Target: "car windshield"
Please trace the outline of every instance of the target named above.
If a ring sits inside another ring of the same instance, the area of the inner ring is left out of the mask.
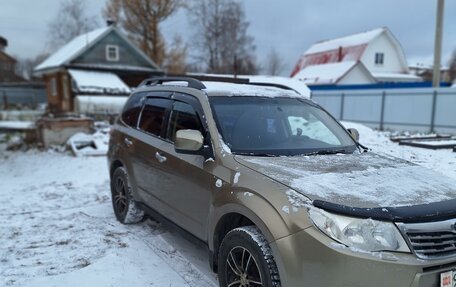
[[[309,100],[296,98],[287,98],[251,97],[246,96],[236,97],[215,96],[209,98],[221,136],[234,154],[269,156],[284,156],[308,154],[352,153],[356,148],[355,142],[347,132],[326,112]]]

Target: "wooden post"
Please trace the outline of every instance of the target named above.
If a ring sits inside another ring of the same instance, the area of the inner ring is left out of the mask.
[[[433,95],[432,104],[431,119],[430,128],[430,132],[433,133],[435,128],[435,121],[436,111],[437,97],[438,93],[437,90],[434,90]]]
[[[340,121],[344,120],[343,119],[344,112],[345,98],[345,93],[342,93],[341,98],[340,116]]]
[[[382,94],[381,112],[380,125],[380,131],[383,131],[384,129],[384,120],[385,108],[386,92],[387,91],[383,91]]]

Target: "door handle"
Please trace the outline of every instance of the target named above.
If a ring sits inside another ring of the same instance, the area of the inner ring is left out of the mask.
[[[162,163],[166,161],[167,159],[166,157],[162,155],[158,152],[155,153],[155,158],[160,162],[158,163]]]
[[[130,139],[126,138],[125,137],[124,141],[127,147],[131,147],[133,144],[133,143]]]

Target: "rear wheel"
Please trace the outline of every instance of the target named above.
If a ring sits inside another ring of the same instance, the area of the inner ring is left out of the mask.
[[[116,216],[117,220],[124,224],[137,223],[144,219],[145,216],[143,211],[137,205],[132,196],[132,191],[127,172],[124,167],[118,167],[114,172],[111,178],[111,187],[112,201],[114,212]]]
[[[218,267],[219,283],[221,287],[256,287],[260,286],[271,287],[277,287],[281,286],[278,270],[269,245],[266,240],[257,227],[253,226],[249,226],[234,229],[226,235],[221,244],[218,259]]]

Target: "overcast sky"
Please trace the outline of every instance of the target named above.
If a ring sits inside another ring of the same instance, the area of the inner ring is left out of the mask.
[[[263,62],[271,49],[276,49],[283,58],[286,67],[284,73],[288,74],[301,54],[314,42],[385,26],[389,27],[403,47],[409,62],[425,61],[432,64],[435,27],[436,0],[352,0],[348,1],[332,0],[244,0],[247,18],[250,23],[249,33],[254,37],[259,61]],[[9,42],[7,52],[18,57],[33,57],[45,51],[47,25],[57,14],[59,0],[0,0],[0,35],[7,38]],[[451,54],[456,47],[456,0],[446,0],[443,52],[443,63],[447,64]],[[183,37],[190,40],[193,32],[189,29],[186,14],[182,11],[162,24],[162,28],[167,38],[171,39],[174,34],[184,33]],[[100,15],[106,0],[92,0],[87,2],[89,14]],[[100,16],[100,26],[103,21]]]

